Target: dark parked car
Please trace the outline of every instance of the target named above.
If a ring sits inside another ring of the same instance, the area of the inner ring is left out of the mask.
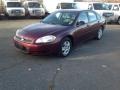
[[[56,53],[60,55],[65,57],[66,56],[70,53],[73,46],[77,43],[86,40],[90,39],[95,38],[99,40],[102,37],[105,26],[105,21],[100,15],[93,11],[87,10],[61,10],[53,13],[48,16],[40,23],[33,24],[25,27],[16,31],[16,35],[14,37],[14,43],[17,48],[25,52],[32,54],[45,54]]]

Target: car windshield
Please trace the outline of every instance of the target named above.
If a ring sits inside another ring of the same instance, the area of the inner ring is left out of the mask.
[[[109,10],[109,5],[101,3],[93,3],[94,9],[97,10]]]
[[[29,2],[28,4],[29,8],[40,8],[40,4],[35,2]]]
[[[19,2],[8,2],[7,5],[7,7],[22,7],[21,3]]]
[[[112,7],[112,6],[110,3],[109,8],[110,11]]]
[[[76,4],[74,3],[61,3],[61,9],[76,9]]]
[[[71,26],[74,22],[77,16],[77,12],[57,12],[55,13],[54,13],[45,18],[42,22],[47,24],[60,25],[67,26]]]

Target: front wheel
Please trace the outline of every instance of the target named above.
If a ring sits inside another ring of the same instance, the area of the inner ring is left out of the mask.
[[[97,34],[96,39],[99,40],[102,38],[103,34],[103,30],[100,28],[97,32]]]
[[[67,38],[64,38],[61,42],[60,46],[59,53],[60,56],[65,57],[69,55],[71,51],[72,47],[72,44],[71,39]]]

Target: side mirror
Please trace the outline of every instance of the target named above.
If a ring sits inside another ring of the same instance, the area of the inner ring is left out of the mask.
[[[56,8],[56,9],[60,9],[60,8],[59,4]]]
[[[80,21],[76,23],[76,27],[77,26],[85,25],[85,22],[84,21]]]

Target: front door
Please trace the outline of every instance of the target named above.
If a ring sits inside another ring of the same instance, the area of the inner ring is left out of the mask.
[[[79,15],[79,16],[76,23],[76,28],[75,35],[77,38],[78,42],[81,42],[89,38],[87,34],[88,34],[89,31],[88,20],[87,12],[81,12]],[[77,25],[77,23],[81,23],[79,25]],[[82,25],[81,22],[82,22],[84,23]]]

